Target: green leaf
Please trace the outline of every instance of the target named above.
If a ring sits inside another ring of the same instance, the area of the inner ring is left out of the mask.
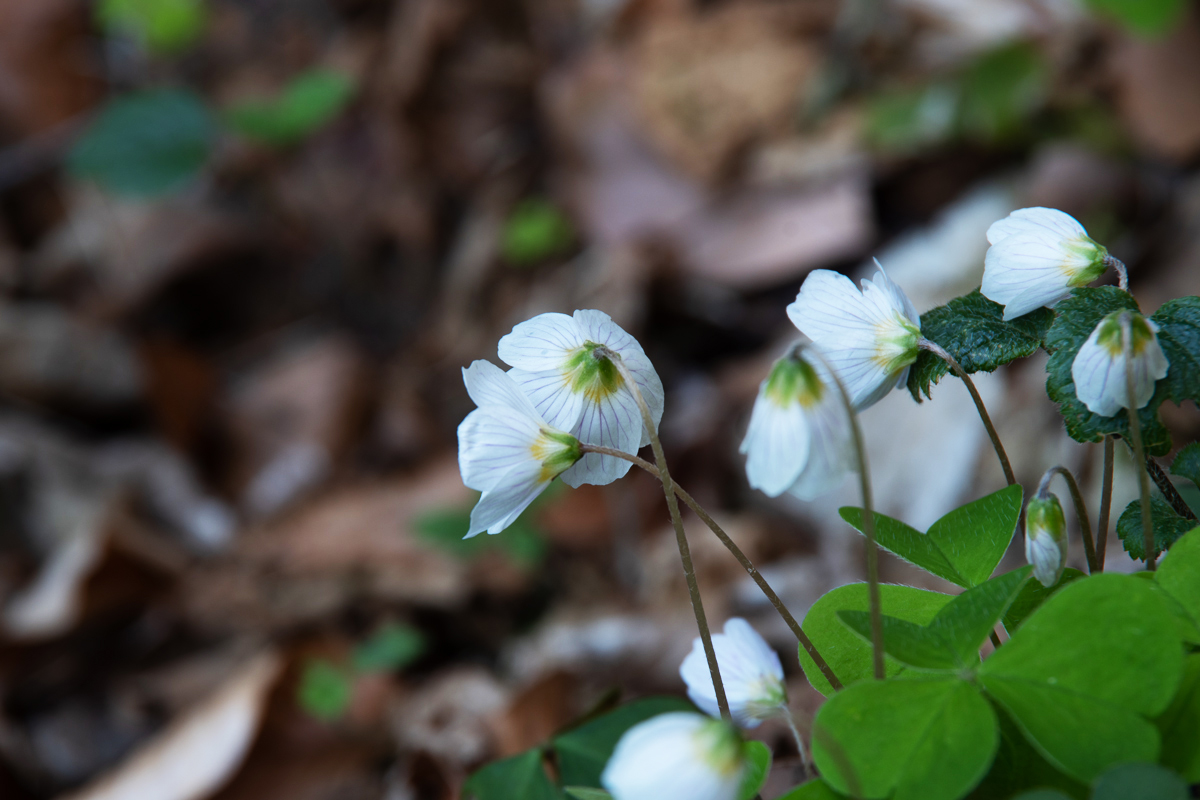
[[[1022,488],[1015,484],[952,511],[933,524],[925,535],[898,520],[875,513],[876,539],[879,545],[901,558],[964,588],[969,588],[986,582],[1004,554],[1015,531],[1022,505]],[[838,510],[844,520],[862,532],[862,508],[844,507]]]
[[[973,63],[964,76],[961,109],[961,123],[965,133],[987,141],[995,141],[1011,138],[1022,131],[1024,121],[1044,103],[1048,87],[1048,69],[1038,50],[1028,42],[1018,42],[988,52]]]
[[[1200,442],[1192,442],[1179,451],[1171,465],[1170,474],[1188,479],[1200,489]]]
[[[352,98],[355,87],[351,80],[340,73],[325,69],[313,69],[294,78],[276,98],[239,103],[226,111],[226,118],[231,127],[243,136],[269,145],[286,146],[302,140],[334,119]]]
[[[1129,440],[1128,413],[1123,409],[1113,417],[1105,417],[1092,413],[1076,397],[1071,368],[1077,352],[1103,317],[1110,313],[1125,309],[1137,310],[1137,304],[1131,295],[1114,287],[1075,288],[1071,296],[1055,306],[1056,318],[1046,334],[1045,347],[1051,354],[1047,367],[1047,391],[1052,401],[1058,404],[1069,435],[1078,442],[1099,442],[1107,434],[1117,434]],[[1155,393],[1147,405],[1139,410],[1145,452],[1154,455],[1165,455],[1171,448],[1170,435],[1158,417],[1158,408],[1168,395],[1168,385],[1165,380],[1159,382]]]
[[[618,741],[629,728],[652,717],[668,712],[696,710],[691,704],[675,697],[658,697],[644,699],[628,704],[555,738],[552,743],[557,753],[560,778],[564,785],[598,787],[600,776]]]
[[[207,18],[207,10],[203,0],[101,0],[95,7],[96,20],[106,32],[126,34],[137,40],[149,52],[167,54],[181,51],[193,43],[203,31]]]
[[[1167,709],[1156,721],[1161,734],[1162,742],[1161,762],[1180,773],[1189,783],[1200,783],[1200,654],[1193,654],[1186,660],[1183,680],[1176,695]]]
[[[388,672],[401,669],[415,660],[426,650],[426,640],[422,633],[411,626],[396,624],[390,624],[384,626],[354,651],[353,662],[355,670],[361,673],[374,672]]]
[[[843,610],[865,611],[869,609],[867,583],[844,585],[824,595],[811,607],[801,626],[845,687],[872,677],[871,647],[843,624],[837,614]],[[944,605],[952,599],[950,595],[903,586],[884,584],[880,586],[882,610],[886,615],[918,624],[927,624]],[[814,688],[826,696],[833,695],[833,690],[806,651],[800,646],[799,658],[802,669]],[[903,665],[888,656],[884,661],[887,675],[894,675],[903,670]]]
[[[771,750],[761,741],[749,740],[745,742],[744,751],[747,762],[747,768],[738,792],[738,800],[752,800],[759,792],[766,781],[771,767],[772,759]]]
[[[306,712],[319,720],[328,722],[340,718],[349,706],[352,696],[352,679],[350,675],[327,660],[315,659],[306,663],[302,673],[297,693],[297,702]]]
[[[1152,763],[1129,763],[1115,766],[1104,773],[1096,780],[1091,800],[1187,800],[1190,796],[1187,786],[1179,776],[1167,769]]]
[[[488,764],[473,774],[466,782],[463,788],[465,796],[483,800],[509,800],[516,797],[525,800],[559,800],[561,794],[548,777],[544,768],[540,749],[536,748],[515,756]]]
[[[1084,800],[1089,794],[1087,786],[1065,775],[1053,767],[1027,740],[1025,735],[1008,714],[998,710],[997,715],[1000,733],[1000,744],[988,774],[969,796],[969,800],[1010,800],[1020,792],[1032,790],[1054,790],[1074,800]]]
[[[836,791],[824,781],[818,778],[805,783],[794,788],[784,795],[780,796],[777,800],[849,800],[846,795]]]
[[[953,671],[960,668],[953,649],[941,635],[939,631],[885,615],[882,620],[884,650],[887,654],[906,666],[920,670]],[[872,637],[869,612],[843,610],[838,612],[839,619],[869,645]]]
[[[978,783],[986,773],[998,745],[997,721],[993,710],[973,685],[955,678],[865,681],[834,695],[821,708],[813,724],[813,758],[825,781],[840,792],[872,800],[891,796],[895,800],[957,800]]]
[[[1053,789],[1035,789],[1035,790],[1024,792],[1013,797],[1013,800],[1073,800],[1070,796]]]
[[[1168,373],[1163,380],[1167,393],[1167,398],[1180,405],[1187,399],[1200,404],[1200,297],[1190,296],[1168,301],[1150,318],[1160,326],[1157,336],[1161,347],[1170,365]]]
[[[1084,577],[1084,573],[1074,568],[1065,568],[1057,583],[1050,587],[1046,587],[1037,581],[1030,581],[1024,584],[1020,592],[1004,616],[1003,621],[1006,631],[1013,633],[1026,618],[1052,595],[1067,584],[1079,578]]]
[[[154,90],[118,98],[110,102],[91,122],[69,154],[68,165],[72,175],[92,180],[116,194],[147,197],[163,194],[179,188],[194,176],[206,163],[216,137],[216,127],[208,110],[201,99],[191,92],[176,90]]]
[[[1086,0],[1087,5],[1096,11],[1113,18],[1132,31],[1145,36],[1156,36],[1161,35],[1175,28],[1180,21],[1187,6],[1185,0]]]
[[[570,220],[553,204],[543,198],[529,198],[518,204],[504,225],[501,247],[503,257],[506,262],[518,266],[528,266],[562,253],[570,247],[575,238],[575,232]]]
[[[1165,552],[1182,536],[1196,526],[1196,522],[1179,516],[1166,501],[1158,497],[1151,497],[1151,523],[1154,533],[1155,546],[1159,553]],[[1140,500],[1134,500],[1125,509],[1117,521],[1117,532],[1127,553],[1136,560],[1143,560],[1145,556],[1145,549]]]
[[[1160,562],[1154,576],[1156,584],[1175,600],[1190,617],[1196,625],[1200,625],[1200,528],[1195,528],[1177,540]]]
[[[574,800],[612,800],[612,796],[607,792],[601,789],[568,786],[564,788],[565,795]]]
[[[990,372],[1014,360],[1031,355],[1040,348],[1047,331],[1054,319],[1054,311],[1041,309],[1008,322],[1002,321],[1003,306],[984,297],[978,290],[921,314],[922,335],[942,347],[956,359],[967,373]],[[921,351],[909,374],[907,385],[914,399],[920,402],[922,393],[930,398],[931,385],[936,383],[950,371],[945,362],[928,351]]]

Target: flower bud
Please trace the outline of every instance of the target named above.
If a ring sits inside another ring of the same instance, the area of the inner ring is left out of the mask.
[[[690,712],[676,712],[659,715],[632,727],[622,736],[601,776],[601,783],[615,800],[736,800],[746,766],[745,747],[736,730],[725,722]]]
[[[1067,554],[1067,544],[1065,520],[1061,505],[1056,495],[1048,494],[1044,496],[1035,496],[1026,506],[1026,556],[1028,563],[1032,565],[1034,577],[1044,586],[1049,587],[1055,584],[1062,574]]]
[[[1130,309],[1111,313],[1102,319],[1080,348],[1072,364],[1072,377],[1077,397],[1091,411],[1102,416],[1112,416],[1130,405],[1126,371],[1132,372],[1134,408],[1141,408],[1148,404],[1154,393],[1156,382],[1168,374],[1169,364],[1157,339],[1158,325]],[[1128,317],[1131,356],[1127,361],[1124,348],[1122,317]]]

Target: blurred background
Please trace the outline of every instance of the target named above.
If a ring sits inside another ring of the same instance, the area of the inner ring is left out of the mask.
[[[663,439],[675,478],[718,518],[800,617],[822,592],[862,577],[860,540],[835,511],[859,500],[851,484],[814,504],[749,491],[737,450],[759,382],[796,333],[784,314],[807,271],[826,267],[859,277],[877,256],[923,312],[979,285],[988,225],[1019,206],[1061,207],[1127,263],[1143,312],[1200,287],[1200,8],[1180,0],[0,0],[0,797],[144,800],[451,800],[472,768],[534,745],[591,708],[650,693],[683,693],[676,669],[696,633],[660,487],[637,471],[610,487],[554,488],[505,533],[462,541],[474,497],[458,478],[455,428],[471,407],[459,371],[536,312],[601,308],[640,340],[667,386]],[[901,389],[863,415],[879,509],[922,529],[956,506],[1004,486],[1002,474],[964,387],[948,378],[920,405]],[[978,380],[1025,487],[1056,463],[1077,471],[1096,515],[1101,448],[1070,441],[1044,392],[1044,354]],[[687,520],[710,621],[745,615],[780,649],[802,729],[820,702],[796,666],[794,641],[734,560],[694,517]],[[782,724],[755,730],[779,755],[766,798],[796,782],[798,760]],[[1200,413],[1166,404],[1162,412],[1178,447],[1200,435]],[[885,556],[884,579],[947,590],[951,587]],[[1137,491],[1119,447],[1114,519]],[[1109,568],[1134,568],[1110,535]]]

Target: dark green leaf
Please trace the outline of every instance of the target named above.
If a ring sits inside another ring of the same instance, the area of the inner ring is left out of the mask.
[[[1182,536],[1196,526],[1196,522],[1180,517],[1166,501],[1156,497],[1151,497],[1151,516],[1155,545],[1159,553],[1165,552]],[[1141,513],[1141,500],[1134,500],[1126,508],[1117,521],[1116,529],[1126,551],[1134,560],[1143,560],[1145,547]]]
[[[1085,800],[1089,793],[1087,786],[1065,775],[1056,769],[1027,741],[1026,736],[1007,713],[998,710],[997,715],[1000,733],[1000,744],[988,774],[969,796],[968,800],[1010,800],[1020,792],[1032,790],[1054,790],[1073,800]]]
[[[738,792],[738,800],[752,800],[758,794],[766,780],[770,770],[772,761],[772,752],[762,741],[750,740],[745,742],[745,755],[747,763],[746,771]]]
[[[1150,318],[1160,326],[1157,337],[1169,364],[1168,374],[1163,380],[1167,393],[1166,397],[1177,404],[1182,404],[1186,399],[1200,404],[1200,297],[1190,296],[1172,300],[1166,303]]]
[[[101,0],[95,7],[97,21],[106,31],[125,34],[134,38],[147,50],[157,53],[172,53],[180,51],[192,44],[203,31],[207,16],[204,0]]]
[[[518,266],[528,266],[562,253],[570,247],[575,237],[574,229],[569,219],[555,206],[545,199],[529,198],[518,204],[504,225],[502,237],[502,253],[506,262]]]
[[[867,584],[861,583],[842,586],[824,595],[811,607],[801,626],[842,683],[847,686],[872,677],[871,647],[843,624],[836,613],[843,610],[867,611],[869,607]],[[886,615],[918,624],[927,624],[944,605],[952,599],[949,595],[903,586],[884,584],[880,586],[882,610]],[[834,691],[805,650],[799,647],[799,660],[805,674],[815,689],[828,696]],[[893,675],[904,669],[898,661],[889,657],[885,659],[886,674]]]
[[[973,685],[955,678],[865,681],[834,695],[821,708],[814,722],[813,759],[825,781],[839,791],[862,798],[891,797],[895,800],[958,800],[985,776],[998,744],[997,720],[992,709]]]
[[[1200,442],[1192,442],[1179,451],[1171,465],[1170,474],[1188,479],[1200,489]]]
[[[1005,629],[1010,633],[1014,632],[1026,618],[1048,598],[1068,583],[1084,576],[1082,571],[1072,568],[1065,568],[1057,583],[1050,587],[1046,587],[1037,581],[1028,581],[1022,588],[1003,618]]]
[[[1200,626],[1200,527],[1192,530],[1177,540],[1159,564],[1154,576],[1158,586],[1175,600],[1190,618],[1195,626]]]
[[[1092,413],[1076,397],[1071,368],[1078,351],[1097,325],[1107,314],[1124,309],[1137,310],[1137,304],[1131,295],[1116,288],[1107,286],[1094,288],[1086,287],[1074,289],[1071,296],[1055,306],[1056,318],[1046,334],[1045,347],[1051,354],[1047,367],[1047,391],[1051,399],[1058,404],[1070,436],[1080,442],[1099,442],[1107,434],[1117,434],[1129,439],[1128,415],[1124,409],[1114,416],[1105,417]],[[1158,408],[1169,394],[1166,380],[1159,382],[1155,393],[1147,405],[1139,410],[1143,442],[1146,452],[1153,455],[1165,455],[1171,448],[1170,436],[1158,416]]]
[[[1190,796],[1187,786],[1179,776],[1167,769],[1152,763],[1129,763],[1113,767],[1100,776],[1095,782],[1092,800],[1187,800]]]
[[[777,800],[849,800],[846,796],[835,790],[822,780],[818,778],[803,784],[794,788],[784,795],[780,796]]]
[[[906,666],[920,670],[953,671],[959,667],[953,648],[938,632],[927,627],[884,615],[882,621],[884,652]],[[842,610],[837,613],[844,624],[869,644],[872,638],[869,612]]]
[[[655,697],[630,703],[555,738],[552,743],[557,752],[560,777],[563,785],[598,787],[600,776],[618,741],[629,728],[652,717],[668,712],[696,710],[691,704],[675,697]]]
[[[879,545],[901,558],[966,589],[986,582],[1006,550],[1015,530],[1022,504],[1022,488],[1015,484],[950,512],[932,525],[925,535],[898,520],[875,513],[876,539]],[[839,512],[844,520],[862,532],[862,509],[844,506]]]
[[[206,163],[216,136],[216,127],[203,101],[191,92],[176,90],[155,90],[114,99],[92,121],[69,155],[68,164],[73,175],[93,180],[114,193],[133,196],[155,196],[179,188],[194,176]]]
[[[230,126],[246,137],[269,145],[284,146],[300,141],[335,118],[344,108],[354,94],[354,85],[345,75],[325,69],[315,69],[295,77],[277,97],[265,100],[243,102],[229,109],[225,114]]]
[[[601,789],[568,786],[564,788],[565,795],[573,800],[611,800],[612,796],[607,792]]]
[[[390,624],[383,627],[355,650],[353,657],[354,668],[360,672],[370,672],[393,671],[403,668],[416,659],[424,652],[426,645],[425,639],[419,630],[407,625]]]
[[[1072,800],[1070,796],[1053,789],[1034,789],[1036,790],[1027,791],[1013,797],[1013,800]]]
[[[1185,0],[1086,0],[1087,4],[1097,11],[1114,18],[1136,33],[1151,36],[1163,34],[1172,29],[1179,23],[1187,6]]]
[[[1034,46],[1025,42],[1018,42],[986,53],[972,64],[964,76],[962,87],[961,120],[964,134],[988,141],[1005,140],[1024,130],[1024,121],[1044,103],[1048,87],[1048,71],[1043,58]]]
[[[1008,322],[1002,320],[1003,306],[982,296],[978,290],[921,314],[922,335],[942,347],[956,359],[967,373],[990,372],[1016,359],[1031,355],[1038,350],[1054,317],[1054,312],[1048,309],[1040,309]],[[945,362],[927,351],[922,351],[910,370],[907,385],[914,399],[921,402],[921,393],[930,398],[931,384],[936,383],[950,371]]]
[[[1200,654],[1192,654],[1186,661],[1184,675],[1177,693],[1167,710],[1156,721],[1162,737],[1162,763],[1178,772],[1190,783],[1200,783]]]
[[[463,788],[466,797],[478,800],[510,800],[515,797],[524,800],[559,800],[561,794],[548,777],[542,763],[542,752],[536,748],[510,758],[488,764],[473,774],[466,782]]]
[[[327,660],[310,660],[304,667],[299,684],[297,698],[299,704],[308,714],[322,721],[332,721],[341,717],[349,706],[352,696],[353,685],[351,676]]]

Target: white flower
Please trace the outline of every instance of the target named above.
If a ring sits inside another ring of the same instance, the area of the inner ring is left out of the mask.
[[[807,277],[796,299],[787,309],[790,320],[821,349],[844,384],[857,411],[863,410],[883,398],[891,389],[906,383],[909,367],[919,354],[920,318],[911,302],[897,284],[891,281],[881,267],[873,280],[863,280],[861,293],[849,278],[829,270],[815,270]]]
[[[645,399],[657,429],[664,408],[662,383],[638,342],[600,310],[577,310],[572,317],[559,313],[544,313],[520,324],[499,341],[499,357],[514,368],[508,372],[549,424],[575,435],[582,443],[613,448],[632,454],[650,442],[636,401],[618,370],[603,353],[603,347],[620,355]],[[623,477],[632,465],[627,461],[591,453],[561,476],[565,484],[576,488],[583,483],[606,484]]]
[[[490,362],[479,360],[463,371],[464,382],[471,397],[479,407],[468,415],[458,428],[460,469],[463,481],[468,487],[481,491],[482,495],[472,512],[467,538],[483,532],[498,533],[510,525],[554,478],[573,465],[581,456],[579,442],[572,436],[549,425],[506,373]]]
[[[735,729],[723,722],[690,712],[676,712],[656,716],[629,729],[619,741],[601,776],[601,785],[617,800],[736,800],[745,768],[744,746]]]
[[[1118,311],[1108,315],[1099,323],[1080,348],[1072,364],[1072,374],[1077,398],[1091,411],[1102,416],[1112,416],[1129,405],[1125,370],[1132,369],[1136,408],[1143,408],[1154,394],[1156,382],[1168,374],[1169,364],[1157,339],[1158,325],[1133,311]],[[1123,348],[1121,318],[1125,314],[1129,315],[1132,362],[1126,362]]]
[[[1059,500],[1054,494],[1035,496],[1026,506],[1026,532],[1025,549],[1027,562],[1033,566],[1034,577],[1044,586],[1049,587],[1055,584],[1062,574],[1067,554],[1068,543],[1065,533],[1065,520]]]
[[[1069,295],[1072,288],[1084,286],[1101,276],[1107,267],[1107,250],[1089,237],[1081,224],[1068,214],[1054,209],[1035,207],[1014,211],[1007,217],[992,224],[986,233],[990,246],[985,257],[985,268],[981,289],[982,295],[1005,306],[1003,320],[1008,321],[1042,307],[1051,307]]]
[[[782,712],[786,708],[787,698],[780,659],[763,638],[743,618],[731,618],[725,623],[724,632],[711,637],[715,654],[733,719],[740,727],[757,727],[762,720]],[[715,718],[720,714],[711,675],[701,639],[696,637],[691,651],[681,664],[680,675],[688,687],[688,696],[699,708]]]
[[[811,500],[836,488],[855,467],[851,422],[838,389],[822,363],[811,361],[802,352],[788,355],[776,362],[768,378],[762,383],[740,451],[747,455],[746,470],[750,485],[773,497],[787,491],[804,500]]]

